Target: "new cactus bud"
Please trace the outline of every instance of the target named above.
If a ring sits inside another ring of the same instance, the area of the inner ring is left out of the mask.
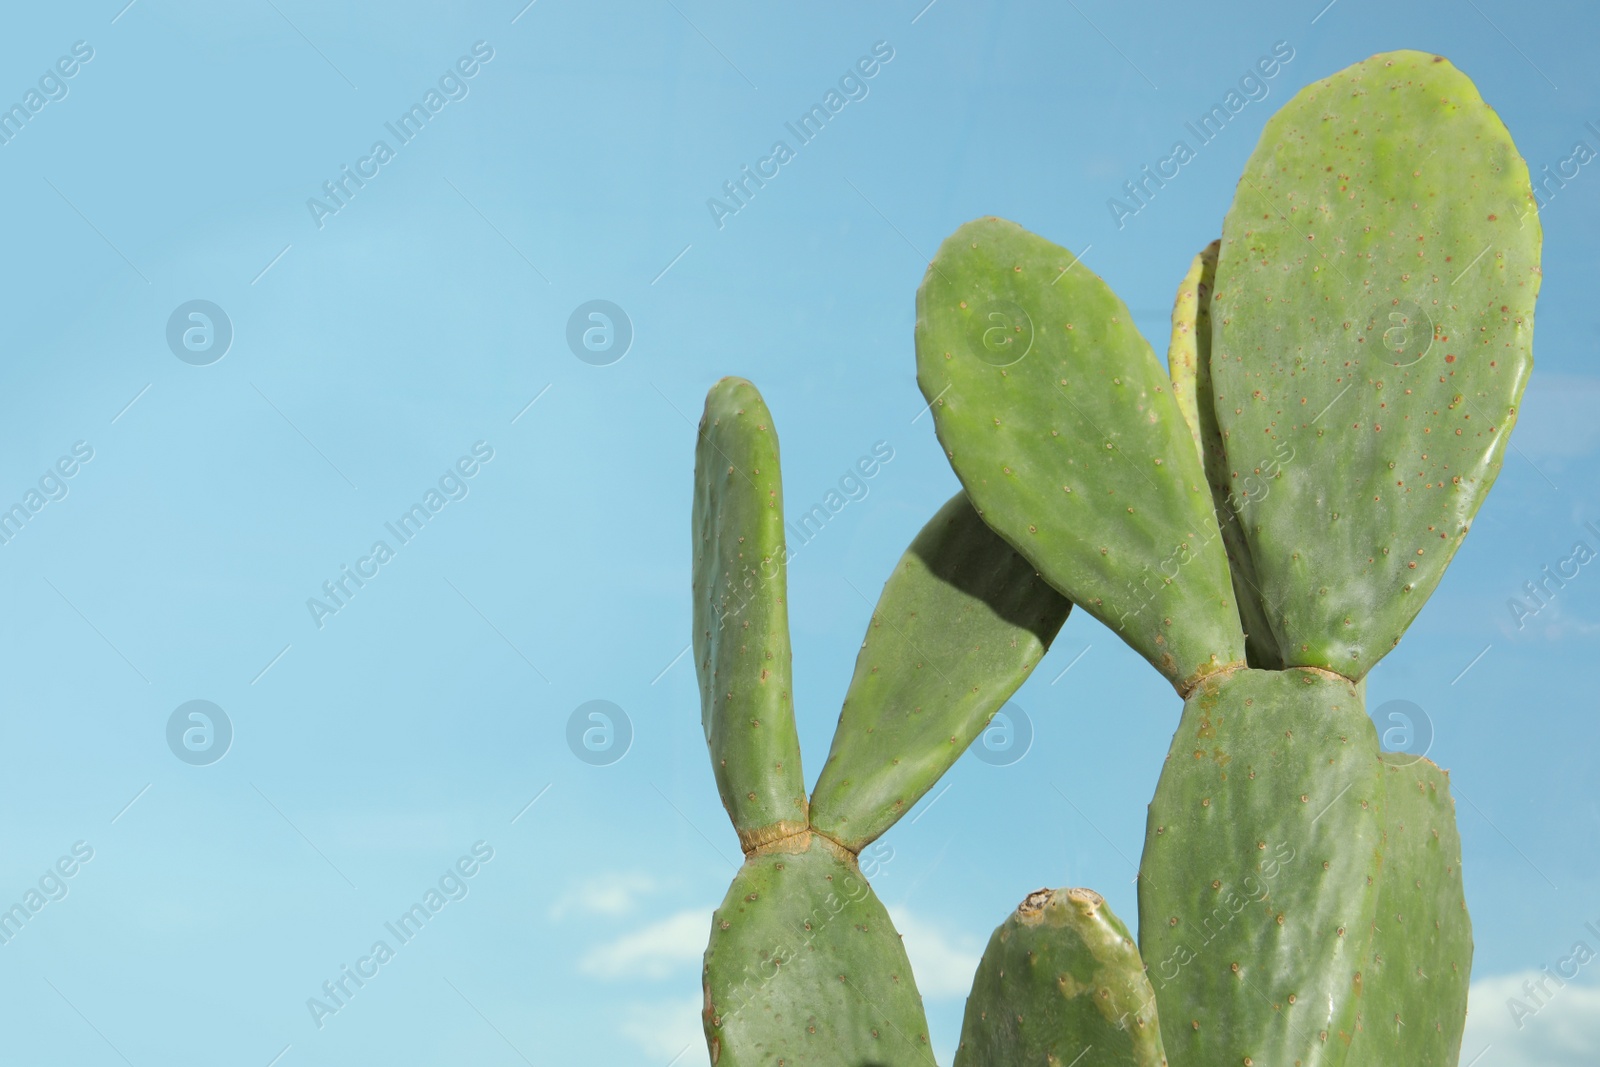
[[[1012,1067],[1035,1064],[1080,1067],[1166,1067],[1154,993],[1131,935],[1098,893],[1083,888],[1032,892],[993,934],[978,968],[968,1000],[954,1067]]]

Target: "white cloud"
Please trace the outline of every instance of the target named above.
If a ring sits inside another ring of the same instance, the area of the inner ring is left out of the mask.
[[[579,970],[592,976],[611,979],[632,978],[663,979],[689,965],[699,966],[711,931],[711,916],[714,909],[709,907],[686,910],[590,950],[579,962]]]
[[[966,997],[981,956],[981,948],[974,938],[956,933],[949,933],[941,927],[923,920],[902,908],[892,908],[891,918],[902,937],[913,971],[919,992],[926,998]]]
[[[633,914],[646,896],[660,888],[659,883],[648,875],[639,873],[619,873],[590,879],[562,895],[551,907],[550,916],[553,920],[560,920],[574,914],[602,916],[615,918]]]
[[[696,1067],[710,1063],[701,1024],[701,997],[693,996],[688,998],[636,1003],[625,1006],[621,1026],[622,1034],[636,1044],[653,1062],[678,1067]]]
[[[1469,997],[1469,1011],[1461,1058],[1463,1065],[1480,1056],[1474,1067],[1591,1067],[1600,1062],[1600,987],[1570,983],[1560,988],[1547,981],[1548,994],[1536,999],[1525,990],[1524,982],[1544,980],[1542,972],[1529,971],[1511,975],[1481,979],[1472,985]],[[1535,1013],[1515,1012],[1508,1003],[1513,998]]]

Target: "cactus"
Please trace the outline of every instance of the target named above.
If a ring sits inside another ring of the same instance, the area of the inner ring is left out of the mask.
[[[791,696],[782,490],[776,429],[762,397],[750,382],[728,377],[709,390],[697,447],[694,515],[695,646],[705,733],[719,790],[746,857],[715,916],[703,968],[703,1026],[714,1063],[736,1067],[745,1064],[932,1064],[925,1017],[900,938],[856,862],[858,852],[897,821],[955,761],[1043,656],[1071,606],[978,517],[962,493],[948,501],[915,538],[884,588],[862,647],[831,751],[810,804],[804,793]]]
[[[1527,170],[1504,126],[1466,77],[1441,57],[1404,50],[1375,56],[1302,90],[1269,121],[1225,221],[1214,298],[1212,372],[1216,415],[1235,475],[1263,465],[1279,443],[1291,444],[1296,458],[1279,464],[1264,493],[1238,494],[1243,528],[1284,661],[1360,678],[1395,645],[1441,577],[1496,476],[1531,366],[1532,315],[1539,284],[1540,231]]]
[[[1010,1067],[1017,1064],[1073,1065],[1077,1067],[1166,1067],[1153,992],[1131,935],[1098,893],[1084,889],[1033,892],[992,935],[975,977],[967,1005],[954,1067]]]
[[[792,702],[791,655],[788,626],[783,512],[777,435],[765,403],[753,384],[727,378],[708,394],[697,446],[694,510],[694,641],[705,735],[715,758],[713,766],[719,792],[745,851],[806,829],[807,809]]]
[[[1453,1064],[1458,1053],[1471,948],[1451,805],[1443,772],[1380,757],[1361,681],[1421,609],[1494,479],[1529,369],[1539,238],[1536,222],[1512,223],[1532,200],[1525,165],[1469,81],[1442,58],[1402,51],[1375,57],[1303,90],[1271,120],[1245,171],[1218,250],[1197,256],[1174,304],[1169,394],[1163,395],[1122,306],[1070,253],[998,219],[967,224],[942,245],[919,293],[918,376],[953,467],[988,522],[1064,593],[1108,623],[1165,673],[1186,701],[1150,812],[1140,879],[1140,950],[1152,973],[1167,1051],[1176,1067],[1228,1064]],[[1158,630],[1129,572],[1151,566],[1140,551],[1177,542],[1186,551],[1160,573]],[[999,355],[970,341],[995,307],[1021,328]],[[1224,558],[1232,596],[1219,592],[1214,559]],[[1225,639],[1230,622],[1245,632],[1244,655]],[[1193,504],[1202,488],[1209,506],[1201,524]]]
[[[987,527],[961,493],[946,503],[908,548],[885,587],[860,652],[827,760],[811,798],[811,824],[856,852],[889,828],[944,774],[1037,664],[1067,616],[1071,604],[1035,574],[1033,568]]]
[[[1181,283],[1174,303],[1168,361],[1174,394],[1200,455],[1231,574],[1234,592],[1246,638],[1246,660],[1252,667],[1281,670],[1283,662],[1265,612],[1255,567],[1239,521],[1212,397],[1212,383],[1209,364],[1211,347],[1211,299],[1220,244],[1218,239],[1197,254]],[[1253,486],[1241,485],[1240,495],[1247,495]]]
[[[1206,674],[1243,661],[1243,635],[1201,465],[1170,385],[1123,303],[1071,253],[1003,219],[984,219],[963,225],[941,245],[917,294],[917,379],[933,410],[938,435],[966,492],[987,522],[1067,597],[1118,633],[1177,686],[1188,687]]]
[[[1448,775],[1429,762],[1381,752],[1364,700],[1367,671],[1398,642],[1440,579],[1497,474],[1529,372],[1541,239],[1525,163],[1470,81],[1441,57],[1405,51],[1378,55],[1305,88],[1268,122],[1225,219],[1221,238],[1195,257],[1179,288],[1165,373],[1116,294],[1069,251],[1000,218],[968,222],[942,244],[917,294],[917,378],[962,491],[939,511],[898,564],[879,600],[817,789],[805,797],[791,705],[776,434],[753,386],[725,379],[708,398],[696,468],[696,640],[706,732],[719,788],[748,857],[718,915],[706,961],[706,1033],[717,1063],[928,1063],[926,1025],[900,942],[853,859],[932,786],[1039,661],[1074,603],[1101,620],[1170,681],[1184,706],[1149,812],[1138,886],[1139,944],[1090,890],[1039,891],[994,932],[969,996],[956,1067],[1038,1062],[1188,1067],[1452,1067],[1459,1055],[1473,947]]]
[[[1355,684],[1314,670],[1242,670],[1204,682],[1187,700],[1150,808],[1139,884],[1140,950],[1151,968],[1168,1052],[1175,1064],[1321,1063],[1350,1041],[1362,995],[1361,973],[1378,908],[1384,779],[1379,772],[1378,737]]]
[[[802,832],[757,848],[749,854],[713,917],[711,937],[704,959],[704,1027],[713,1063],[733,1067],[749,1064],[823,1065],[841,1063],[923,1065],[932,1063],[923,1011],[905,951],[887,913],[860,873],[853,855],[817,833]]]
[[[1456,1064],[1465,1020],[1464,1012],[1440,1012],[1440,1005],[1465,1005],[1473,950],[1471,928],[1461,879],[1461,848],[1448,787],[1448,774],[1429,761],[1398,753],[1383,753],[1386,806],[1384,853],[1386,867],[1379,896],[1370,956],[1364,966],[1364,1010],[1358,1020],[1353,1062],[1417,1064]]]

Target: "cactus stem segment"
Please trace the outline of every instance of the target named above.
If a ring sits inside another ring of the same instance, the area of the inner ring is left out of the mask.
[[[1203,683],[1221,683],[1237,673],[1252,670],[1246,663],[1232,663],[1218,670],[1200,675],[1189,681],[1186,687],[1179,690],[1180,695],[1186,702]],[[1358,684],[1360,680],[1334,671],[1315,667],[1295,667],[1294,672],[1320,676],[1329,681],[1342,682],[1352,685]]]
[[[801,837],[811,830],[807,823],[788,820],[784,820],[749,830],[740,830],[738,834],[741,850],[747,856],[789,839]]]

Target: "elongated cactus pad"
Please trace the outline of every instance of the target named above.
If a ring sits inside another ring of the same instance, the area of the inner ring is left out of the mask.
[[[693,522],[694,647],[702,704],[702,721],[720,795],[746,851],[765,841],[803,830],[807,824],[806,800],[792,703],[791,654],[787,614],[784,526],[778,440],[771,416],[756,387],[740,378],[723,378],[709,391],[697,441]]]
[[[712,1062],[717,1067],[857,1067],[933,1067],[926,1022],[907,956],[887,914],[849,854],[821,836],[805,832],[750,853],[714,916],[710,942],[703,961],[704,1027]]]
[[[1380,1067],[1399,1063],[1409,1067],[1456,1067],[1466,1015],[1473,940],[1462,887],[1461,850],[1447,774],[1431,762],[1401,753],[1383,753],[1387,805],[1383,871],[1371,955],[1364,969],[1364,997],[1350,1063]]]
[[[940,509],[912,542],[883,589],[861,648],[827,761],[811,798],[811,825],[856,852],[894,824],[944,774],[1039,662],[1072,606],[978,516],[961,492]]]
[[[1211,299],[1220,242],[1215,240],[1196,256],[1180,285],[1174,304],[1168,362],[1175,397],[1198,446],[1230,570],[1232,584],[1246,638],[1246,655],[1249,666],[1265,669],[1281,669],[1283,665],[1276,638],[1272,634],[1250,551],[1239,521],[1221,435],[1213,407],[1210,365],[1211,342]],[[1237,488],[1242,496],[1261,489],[1261,475],[1253,472]],[[1269,477],[1278,460],[1274,457],[1265,476]]]
[[[919,385],[932,407],[938,435],[971,500],[988,523],[1073,602],[1101,619],[1184,692],[1204,675],[1244,660],[1242,636],[1225,555],[1196,449],[1161,368],[1121,300],[1070,252],[1002,219],[968,222],[943,243],[918,290],[916,336]]]
[[[1150,808],[1139,882],[1140,948],[1159,1002],[1166,1051],[1174,1067],[1244,1064],[1341,1067],[1354,1034],[1378,898],[1385,781],[1379,771],[1377,736],[1356,685],[1323,672],[1293,668],[1287,671],[1242,670],[1205,681],[1187,701]]]
[[[1213,285],[1220,239],[1211,243],[1195,256],[1179,285],[1171,315],[1171,329],[1168,352],[1168,372],[1173,384],[1173,394],[1197,447],[1204,456],[1197,397],[1204,394],[1198,384],[1202,351],[1208,359],[1210,344],[1210,292]]]
[[[1234,487],[1285,444],[1292,452],[1259,494],[1239,495],[1244,530],[1285,660],[1361,678],[1400,638],[1438,582],[1496,476],[1531,365],[1533,314],[1539,283],[1540,228],[1526,168],[1503,124],[1466,77],[1442,57],[1405,50],[1375,56],[1304,89],[1268,122],[1227,215],[1214,295],[1212,370],[1215,406]]]
[[[994,932],[981,961],[967,1002],[955,1067],[1069,1067],[1166,1067],[1155,999],[1131,935],[1098,893],[1084,889],[1035,891]]]

